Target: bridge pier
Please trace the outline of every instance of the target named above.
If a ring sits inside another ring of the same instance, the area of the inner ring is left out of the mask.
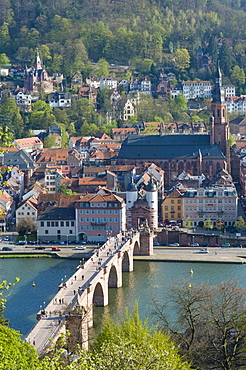
[[[45,311],[54,313],[51,318],[43,317],[32,330],[28,335],[28,339],[36,341],[36,348],[39,354],[43,354],[48,348],[50,343],[49,338],[55,341],[59,336],[65,325],[60,325],[60,318],[67,314],[67,308],[69,308],[72,317],[77,315],[75,326],[79,326],[81,341],[82,348],[88,348],[88,329],[93,326],[93,306],[108,306],[108,296],[109,288],[118,288],[122,286],[122,276],[123,272],[129,272],[133,270],[133,255],[153,255],[153,232],[147,228],[138,232],[131,231],[127,234],[120,233],[116,239],[112,238],[100,248],[95,250],[92,256],[84,265],[79,267],[72,277],[68,279],[65,286],[61,286],[57,294],[48,305],[45,309]],[[50,322],[55,326],[55,331],[50,335],[46,325]],[[59,315],[56,313],[58,309],[62,312]],[[76,314],[76,306],[80,306]],[[65,307],[61,306],[65,303]]]
[[[152,231],[148,230],[145,230],[140,232],[140,255],[153,255],[153,240],[154,234]]]

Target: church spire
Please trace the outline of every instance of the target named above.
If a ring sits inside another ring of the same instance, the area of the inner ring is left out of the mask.
[[[222,75],[219,64],[219,62],[218,60],[217,66],[216,77],[216,81],[214,90],[213,95],[213,99],[212,103],[225,103],[225,97],[224,90],[222,86]]]
[[[222,86],[222,76],[221,71],[219,66],[219,62],[218,60],[216,75],[216,79],[215,86],[213,92],[213,99],[211,104],[212,114],[214,118],[214,123],[217,124],[224,124],[227,122],[226,111],[226,107],[224,90]]]
[[[42,63],[40,58],[38,50],[37,51],[36,56],[36,60],[35,69],[38,70],[42,69],[43,67],[42,68]]]

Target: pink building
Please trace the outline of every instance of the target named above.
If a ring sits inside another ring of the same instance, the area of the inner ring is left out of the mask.
[[[79,240],[82,240],[94,242],[105,242],[108,236],[113,236],[118,234],[122,230],[126,230],[126,206],[124,200],[115,194],[105,194],[100,191],[96,194],[87,194],[81,197],[76,204],[76,217],[78,228],[77,227]]]
[[[237,213],[238,199],[236,190],[235,186],[231,185],[216,185],[206,188],[190,188],[184,193],[183,198],[183,221],[185,221],[188,217],[192,223],[192,226],[203,226],[206,219],[210,219],[214,226],[219,222],[223,222],[225,226],[231,226],[236,222],[238,214]]]

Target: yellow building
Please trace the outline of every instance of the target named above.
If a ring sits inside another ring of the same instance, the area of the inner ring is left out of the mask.
[[[173,220],[177,221],[181,221],[182,219],[182,193],[177,189],[175,189],[165,198],[162,204],[162,220],[166,222]]]

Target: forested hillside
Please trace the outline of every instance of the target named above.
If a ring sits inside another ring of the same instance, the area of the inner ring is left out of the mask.
[[[130,64],[136,57],[152,59],[156,64],[168,65],[171,53],[180,48],[187,48],[191,56],[191,68],[194,61],[194,56],[199,44],[206,48],[212,37],[219,37],[232,38],[239,65],[244,68],[245,36],[246,14],[245,16],[246,0],[232,0],[220,1],[208,0],[160,0],[154,1],[148,0],[74,0],[0,0],[1,11],[0,16],[0,53],[5,53],[12,58],[17,58],[21,61],[32,61],[37,47],[39,48],[42,57],[49,72],[61,71],[68,77],[78,68],[85,74],[89,74],[88,60],[96,62],[103,57],[111,63]]]

